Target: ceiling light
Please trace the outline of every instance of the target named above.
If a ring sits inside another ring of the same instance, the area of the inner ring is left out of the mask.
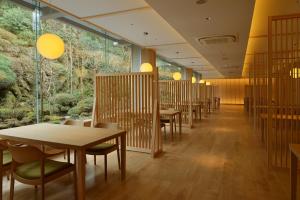
[[[152,72],[153,70],[153,68],[151,64],[149,63],[143,63],[140,68],[140,72]]]
[[[38,51],[44,58],[51,59],[56,59],[62,56],[64,52],[65,48],[64,47],[64,41],[58,36],[54,34],[47,33],[42,35],[38,38],[36,45]]]
[[[113,46],[117,46],[119,43],[116,41],[114,41],[113,44]]]
[[[206,17],[205,20],[207,21],[211,21],[213,19],[210,17]]]
[[[197,0],[196,3],[197,4],[199,5],[207,3],[207,0]]]
[[[192,77],[192,83],[196,83],[196,78],[194,77]]]
[[[173,79],[176,80],[181,80],[181,73],[180,72],[176,72],[174,73],[173,74]]]

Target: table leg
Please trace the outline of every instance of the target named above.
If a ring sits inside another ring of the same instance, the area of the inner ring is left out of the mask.
[[[81,149],[76,151],[76,167],[77,185],[77,194],[78,200],[84,200],[85,198],[85,163],[86,165],[85,158],[85,149]]]
[[[182,114],[180,111],[179,116],[179,132],[181,136],[182,133]]]
[[[199,109],[201,110],[199,110],[200,120],[202,120],[202,107],[201,105]]]
[[[121,180],[125,180],[126,176],[126,135],[125,133],[121,135]]]
[[[172,139],[173,139],[173,116],[171,115],[169,116],[170,126],[170,131]]]
[[[298,162],[297,158],[293,153],[291,150],[291,159],[290,163],[291,161],[290,172],[290,187],[291,191],[290,189],[291,200],[296,200],[297,194],[296,196],[297,182],[297,162]]]
[[[0,148],[0,162],[1,160],[0,169],[1,178],[0,185],[0,192],[1,196],[0,194],[0,200],[2,200],[2,197],[3,193],[2,195],[3,190],[2,192],[3,188],[2,190],[3,186],[3,177],[2,179],[3,173],[3,150],[4,149]]]

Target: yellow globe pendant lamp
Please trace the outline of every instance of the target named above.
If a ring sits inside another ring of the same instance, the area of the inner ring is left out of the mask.
[[[149,63],[143,63],[140,67],[140,72],[152,72],[153,70],[153,68],[151,64]]]
[[[294,79],[296,79],[300,78],[300,68],[296,67],[295,67],[291,69],[290,72],[290,77]]]
[[[192,83],[196,83],[196,78],[194,77],[192,77]]]
[[[180,72],[176,72],[174,73],[173,74],[173,79],[176,80],[181,80],[181,73]]]
[[[56,59],[63,55],[65,49],[63,40],[58,36],[54,34],[47,33],[42,35],[38,38],[36,46],[38,51],[43,57],[51,60]]]

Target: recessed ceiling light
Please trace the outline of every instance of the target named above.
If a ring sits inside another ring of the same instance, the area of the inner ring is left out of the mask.
[[[148,32],[144,32],[145,37],[146,36],[150,34]]]
[[[213,20],[212,19],[211,17],[205,17],[205,21],[209,22]]]
[[[197,0],[196,3],[197,4],[199,5],[207,3],[208,0]]]

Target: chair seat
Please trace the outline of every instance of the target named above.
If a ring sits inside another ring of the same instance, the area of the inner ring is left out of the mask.
[[[12,156],[10,152],[8,150],[4,150],[3,153],[3,164],[4,166],[7,165],[11,164],[12,160]]]
[[[116,147],[116,144],[102,143],[100,144],[99,144],[87,149],[86,151],[87,153],[92,152],[100,152],[105,150],[112,149]]]
[[[27,163],[17,167],[16,172],[17,175],[22,178],[31,180],[38,179],[40,178],[41,174],[41,172],[40,161],[33,161],[35,162]],[[45,170],[44,172],[46,177],[50,175],[54,174],[54,173],[72,166],[72,164],[64,162],[62,162],[46,159],[45,162]]]

